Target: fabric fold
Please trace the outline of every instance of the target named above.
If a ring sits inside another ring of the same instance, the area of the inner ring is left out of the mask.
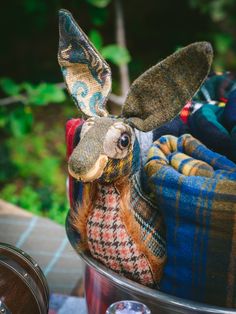
[[[184,135],[178,138],[171,136],[164,136],[154,143],[149,151],[148,158],[145,168],[148,177],[164,218],[167,230],[167,262],[161,284],[161,290],[172,295],[221,306],[236,307],[236,257],[235,253],[236,245],[236,165],[228,159],[210,150],[190,135]]]

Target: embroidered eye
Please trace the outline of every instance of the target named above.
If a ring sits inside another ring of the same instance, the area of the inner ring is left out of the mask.
[[[123,149],[129,146],[130,142],[130,138],[129,134],[125,133],[123,133],[119,139],[118,142],[118,147],[121,149]]]
[[[134,142],[135,136],[134,132],[130,126],[126,124],[121,121],[118,121],[111,125],[106,134],[104,139],[103,146],[104,154],[108,156],[110,158],[118,159],[122,159],[126,157],[128,153],[132,150],[132,147]]]

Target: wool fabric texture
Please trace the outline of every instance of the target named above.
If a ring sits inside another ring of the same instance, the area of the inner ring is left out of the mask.
[[[111,87],[111,71],[109,66],[103,59],[77,24],[69,11],[65,10],[59,10],[59,40],[58,61],[61,67],[62,73],[68,89],[77,107],[81,111],[87,116],[105,116],[108,114],[105,108],[105,104],[107,100]]]
[[[131,86],[122,111],[122,116],[128,119],[128,123],[138,129],[146,132],[151,130],[158,126],[162,125],[174,117],[178,113],[185,103],[191,99],[204,81],[208,74],[213,54],[211,45],[206,42],[198,42],[190,45],[176,52],[148,70],[139,77]]]
[[[173,135],[178,137],[184,134],[191,134],[199,140],[210,149],[223,155],[235,162],[236,162],[236,82],[234,73],[227,72],[222,74],[211,74],[195,96],[192,101],[188,102],[181,111],[180,114],[171,121],[158,128],[153,131],[153,142],[164,135]]]
[[[184,134],[189,133],[189,129],[187,124],[183,122],[182,117],[179,115],[174,118],[174,119],[160,127],[154,130],[153,131],[153,141],[157,140],[158,139],[162,136],[167,135],[172,135],[178,137]]]
[[[161,291],[180,297],[221,306],[236,307],[236,231],[236,165],[225,157],[211,151],[190,135],[184,135],[178,138],[171,136],[164,136],[154,143],[150,150],[145,168],[164,218],[167,230],[167,261],[161,283]]]
[[[95,201],[94,207],[88,219],[87,226],[87,234],[89,249],[90,252],[94,258],[100,261],[109,268],[122,275],[148,286],[153,287],[155,282],[149,262],[146,256],[142,253],[140,251],[136,243],[128,233],[124,223],[121,219],[119,211],[119,195],[113,185],[99,185],[98,197]]]
[[[235,128],[236,124],[236,89],[230,93],[228,101],[223,113],[223,118],[222,116],[223,123],[229,132],[233,130]]]
[[[142,74],[132,85],[122,110],[122,117],[126,119],[133,127],[146,132],[168,121],[177,114],[181,107],[183,102],[189,101],[200,87],[207,76],[212,62],[213,53],[211,45],[207,42],[197,42],[189,45],[179,50]],[[109,66],[101,56],[78,25],[71,14],[66,10],[59,10],[59,39],[58,60],[69,92],[79,110],[87,116],[108,116],[105,105],[111,90],[111,71]]]
[[[219,107],[212,105],[204,105],[192,115],[190,117],[188,122],[189,130],[192,135],[198,139],[210,149],[219,153],[226,156],[233,161],[236,162],[236,135],[235,137],[236,129],[236,115],[234,115],[234,106],[236,109],[236,103],[229,102],[230,108],[228,108],[228,102],[225,107]],[[229,128],[227,128],[227,123],[228,121]],[[227,109],[227,114],[224,113]]]
[[[130,198],[130,208],[126,210],[122,221],[121,219],[120,206],[120,197],[114,185],[104,183],[104,177],[98,185],[99,191],[96,199],[94,199],[94,207],[92,213],[88,218],[87,223],[87,236],[90,253],[101,262],[118,273],[153,288],[158,288],[166,258],[165,241],[165,230],[162,216],[159,210],[148,196],[148,192],[144,190],[141,184],[141,177],[145,176],[138,171],[139,167],[139,147],[136,140],[133,147],[134,155],[132,163],[133,170],[131,171],[132,177],[125,183],[130,184],[131,193]],[[69,175],[69,193],[71,209],[67,219],[66,227],[68,236],[73,246],[78,249],[85,235],[72,228],[72,222],[71,218],[75,213],[79,214],[80,206],[84,196],[83,192],[84,188],[82,183],[78,181]],[[66,129],[67,155],[68,160],[80,139],[81,128],[84,122],[82,119],[72,119],[67,122]],[[107,173],[113,176],[119,176],[119,171],[114,166]],[[110,259],[112,250],[116,252],[113,259]],[[100,236],[96,236],[100,231]],[[130,256],[130,250],[132,250],[132,254]],[[122,167],[126,167],[125,163]]]
[[[87,132],[86,137],[82,138],[74,149],[72,154],[70,156],[69,162],[72,166],[73,172],[83,172],[85,173],[89,171],[99,157],[99,155],[103,153],[103,141],[108,129],[114,122],[113,118],[108,118],[104,117],[101,121],[100,117],[96,119],[96,127],[92,128]],[[81,170],[81,163],[84,166]]]
[[[67,151],[66,154],[68,160],[70,156],[80,140],[80,135],[82,126],[84,122],[84,120],[80,118],[76,118],[78,119],[72,119],[68,120],[66,124],[65,135]],[[82,199],[82,186],[81,182],[80,182],[71,176],[69,174],[68,195],[70,204],[70,208],[76,208],[76,204]]]
[[[206,102],[215,101],[226,102],[228,98],[230,93],[236,88],[236,73],[230,72],[226,72],[220,73],[212,72],[208,77],[198,92],[194,97],[195,100],[200,101],[208,101]]]

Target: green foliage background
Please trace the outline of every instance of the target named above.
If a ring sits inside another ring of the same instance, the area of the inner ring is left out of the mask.
[[[66,169],[64,127],[67,119],[78,116],[78,113],[70,99],[62,88],[62,78],[57,61],[57,9],[64,7],[70,10],[103,56],[111,64],[113,75],[113,92],[119,94],[120,88],[118,66],[128,63],[131,79],[135,78],[146,69],[180,47],[194,41],[207,40],[213,44],[215,52],[214,69],[218,71],[236,69],[236,0],[201,0],[161,1],[151,0],[144,2],[140,0],[122,1],[126,28],[128,50],[118,46],[115,42],[115,23],[114,0],[72,0],[68,1],[52,0],[20,0],[4,2],[1,7],[0,89],[1,100],[10,97],[11,104],[0,105],[0,197],[34,213],[46,216],[63,224],[69,206],[66,195]]]

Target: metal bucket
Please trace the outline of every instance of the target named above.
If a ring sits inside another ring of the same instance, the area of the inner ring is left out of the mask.
[[[85,293],[88,311],[88,314],[104,314],[109,306],[116,301],[125,300],[135,300],[143,303],[149,307],[152,314],[180,314],[204,313],[225,314],[236,313],[236,309],[233,309],[216,307],[191,301],[175,297],[144,286],[130,280],[124,277],[119,276],[118,274],[108,269],[103,265],[92,258],[89,254],[83,253],[78,253],[86,265],[85,272]],[[76,244],[78,240],[78,236],[70,227],[68,220],[67,219],[66,227],[67,235],[72,246],[76,249]]]

